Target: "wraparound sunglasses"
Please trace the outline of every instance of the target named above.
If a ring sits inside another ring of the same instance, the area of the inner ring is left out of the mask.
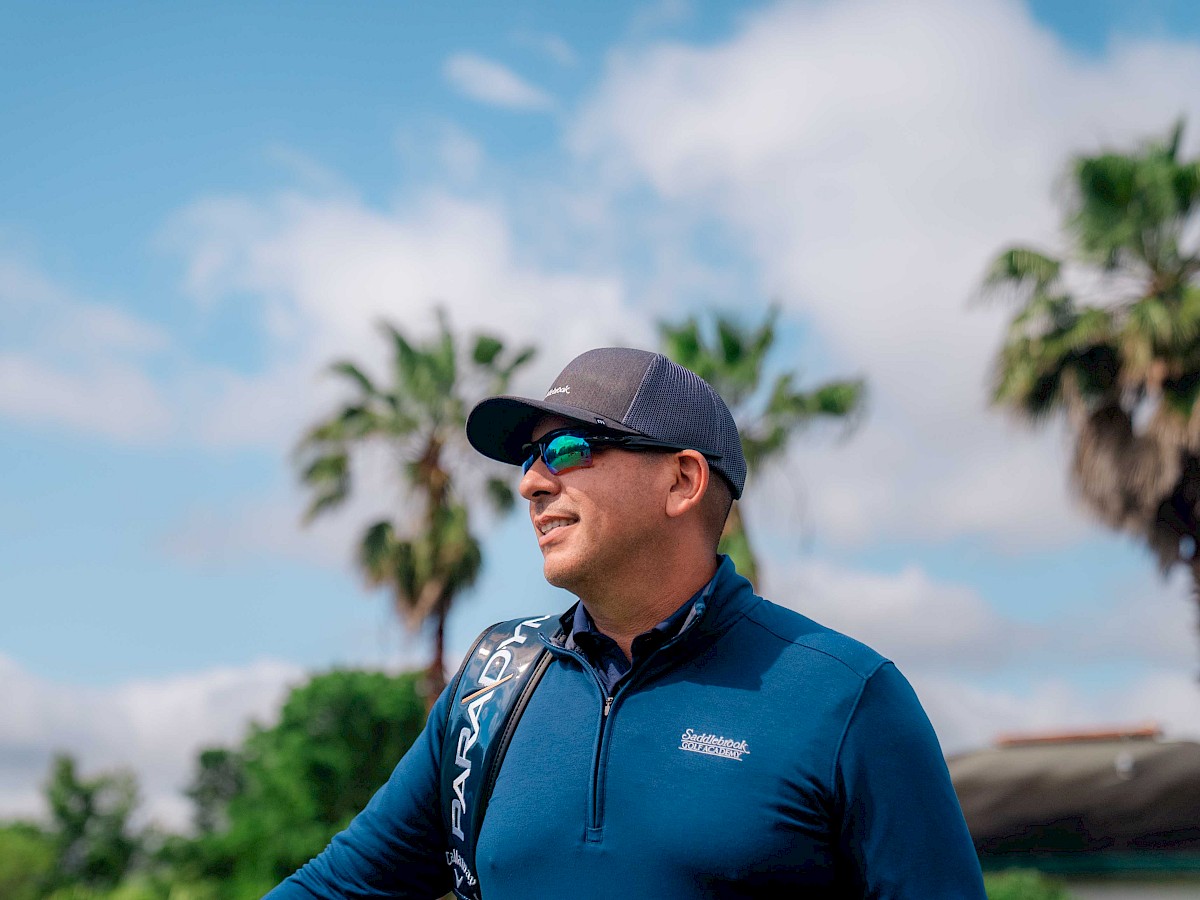
[[[634,435],[594,434],[574,428],[567,428],[549,432],[538,440],[523,445],[522,453],[528,455],[522,466],[522,473],[528,472],[540,456],[551,474],[557,475],[574,468],[593,466],[593,448],[616,446],[632,450],[677,450],[685,449],[674,444]]]

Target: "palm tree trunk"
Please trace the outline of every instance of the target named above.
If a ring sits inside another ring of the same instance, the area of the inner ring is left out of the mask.
[[[426,493],[426,529],[436,540],[439,536],[438,522],[447,501],[449,478],[440,461],[442,442],[435,430],[430,434],[418,467],[422,484]],[[445,630],[450,597],[445,587],[445,581],[438,572],[425,587],[437,591],[433,614],[435,618],[435,630],[433,656],[427,670],[426,685],[426,704],[430,710],[445,686],[444,668]],[[434,558],[438,560],[441,556],[440,545],[434,552]],[[427,614],[417,610],[420,618]]]
[[[427,670],[426,683],[426,702],[427,708],[431,708],[446,685],[444,670],[445,631],[449,608],[448,595],[444,592],[439,600],[435,614],[435,631],[433,655]]]

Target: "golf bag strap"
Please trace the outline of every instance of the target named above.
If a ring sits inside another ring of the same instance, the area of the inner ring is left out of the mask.
[[[481,900],[475,860],[476,845],[491,792],[509,743],[526,704],[552,657],[538,636],[551,615],[528,619],[518,619],[493,625],[479,637],[452,684],[441,756],[440,791],[442,815],[449,846],[445,856],[454,878],[453,894],[459,900]]]

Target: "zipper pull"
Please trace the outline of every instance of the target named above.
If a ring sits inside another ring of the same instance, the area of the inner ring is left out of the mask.
[[[605,698],[602,715],[605,719],[609,715],[610,709],[613,703],[614,698],[611,695]]]

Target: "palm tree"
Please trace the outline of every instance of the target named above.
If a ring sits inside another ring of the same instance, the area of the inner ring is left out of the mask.
[[[712,336],[706,334],[698,317],[692,316],[677,324],[663,322],[659,326],[663,354],[704,378],[726,401],[738,425],[748,470],[754,474],[782,456],[794,434],[818,417],[847,418],[863,409],[866,387],[862,380],[834,380],[807,391],[795,388],[796,374],[790,370],[777,375],[767,390],[763,386],[763,368],[776,336],[778,309],[772,306],[761,324],[751,329],[728,317],[716,315]],[[759,574],[758,565],[738,503],[734,504],[725,525],[718,550],[731,556],[740,573],[757,585]]]
[[[1001,252],[984,280],[984,293],[1016,301],[1018,308],[996,360],[992,402],[1037,425],[1062,413],[1074,434],[1071,483],[1088,508],[1107,526],[1133,534],[1150,548],[1163,575],[1178,564],[1191,571],[1195,599],[1200,603],[1200,404],[1200,300],[1197,202],[1200,198],[1200,161],[1180,159],[1183,124],[1178,122],[1165,140],[1146,143],[1132,153],[1109,152],[1075,158],[1070,166],[1064,234],[1066,250],[1061,258],[1021,245]]]
[[[471,530],[470,509],[454,487],[469,474],[452,463],[455,457],[472,460],[478,457],[465,451],[465,418],[474,397],[502,393],[515,373],[535,355],[532,346],[508,353],[499,339],[489,335],[475,335],[470,356],[464,360],[444,314],[438,311],[438,333],[425,344],[414,343],[390,323],[382,326],[393,348],[390,382],[378,383],[352,362],[340,361],[330,367],[354,392],[353,398],[306,433],[297,447],[296,460],[302,482],[312,491],[305,522],[341,505],[351,495],[353,451],[370,443],[382,443],[392,451],[399,468],[398,477],[419,511],[413,516],[378,521],[366,528],[359,542],[357,561],[370,587],[389,587],[396,613],[414,630],[433,619],[435,649],[427,672],[430,703],[444,687],[445,622],[455,596],[475,581],[483,561],[479,541]],[[514,506],[513,493],[505,479],[486,477],[485,495],[501,512]]]

